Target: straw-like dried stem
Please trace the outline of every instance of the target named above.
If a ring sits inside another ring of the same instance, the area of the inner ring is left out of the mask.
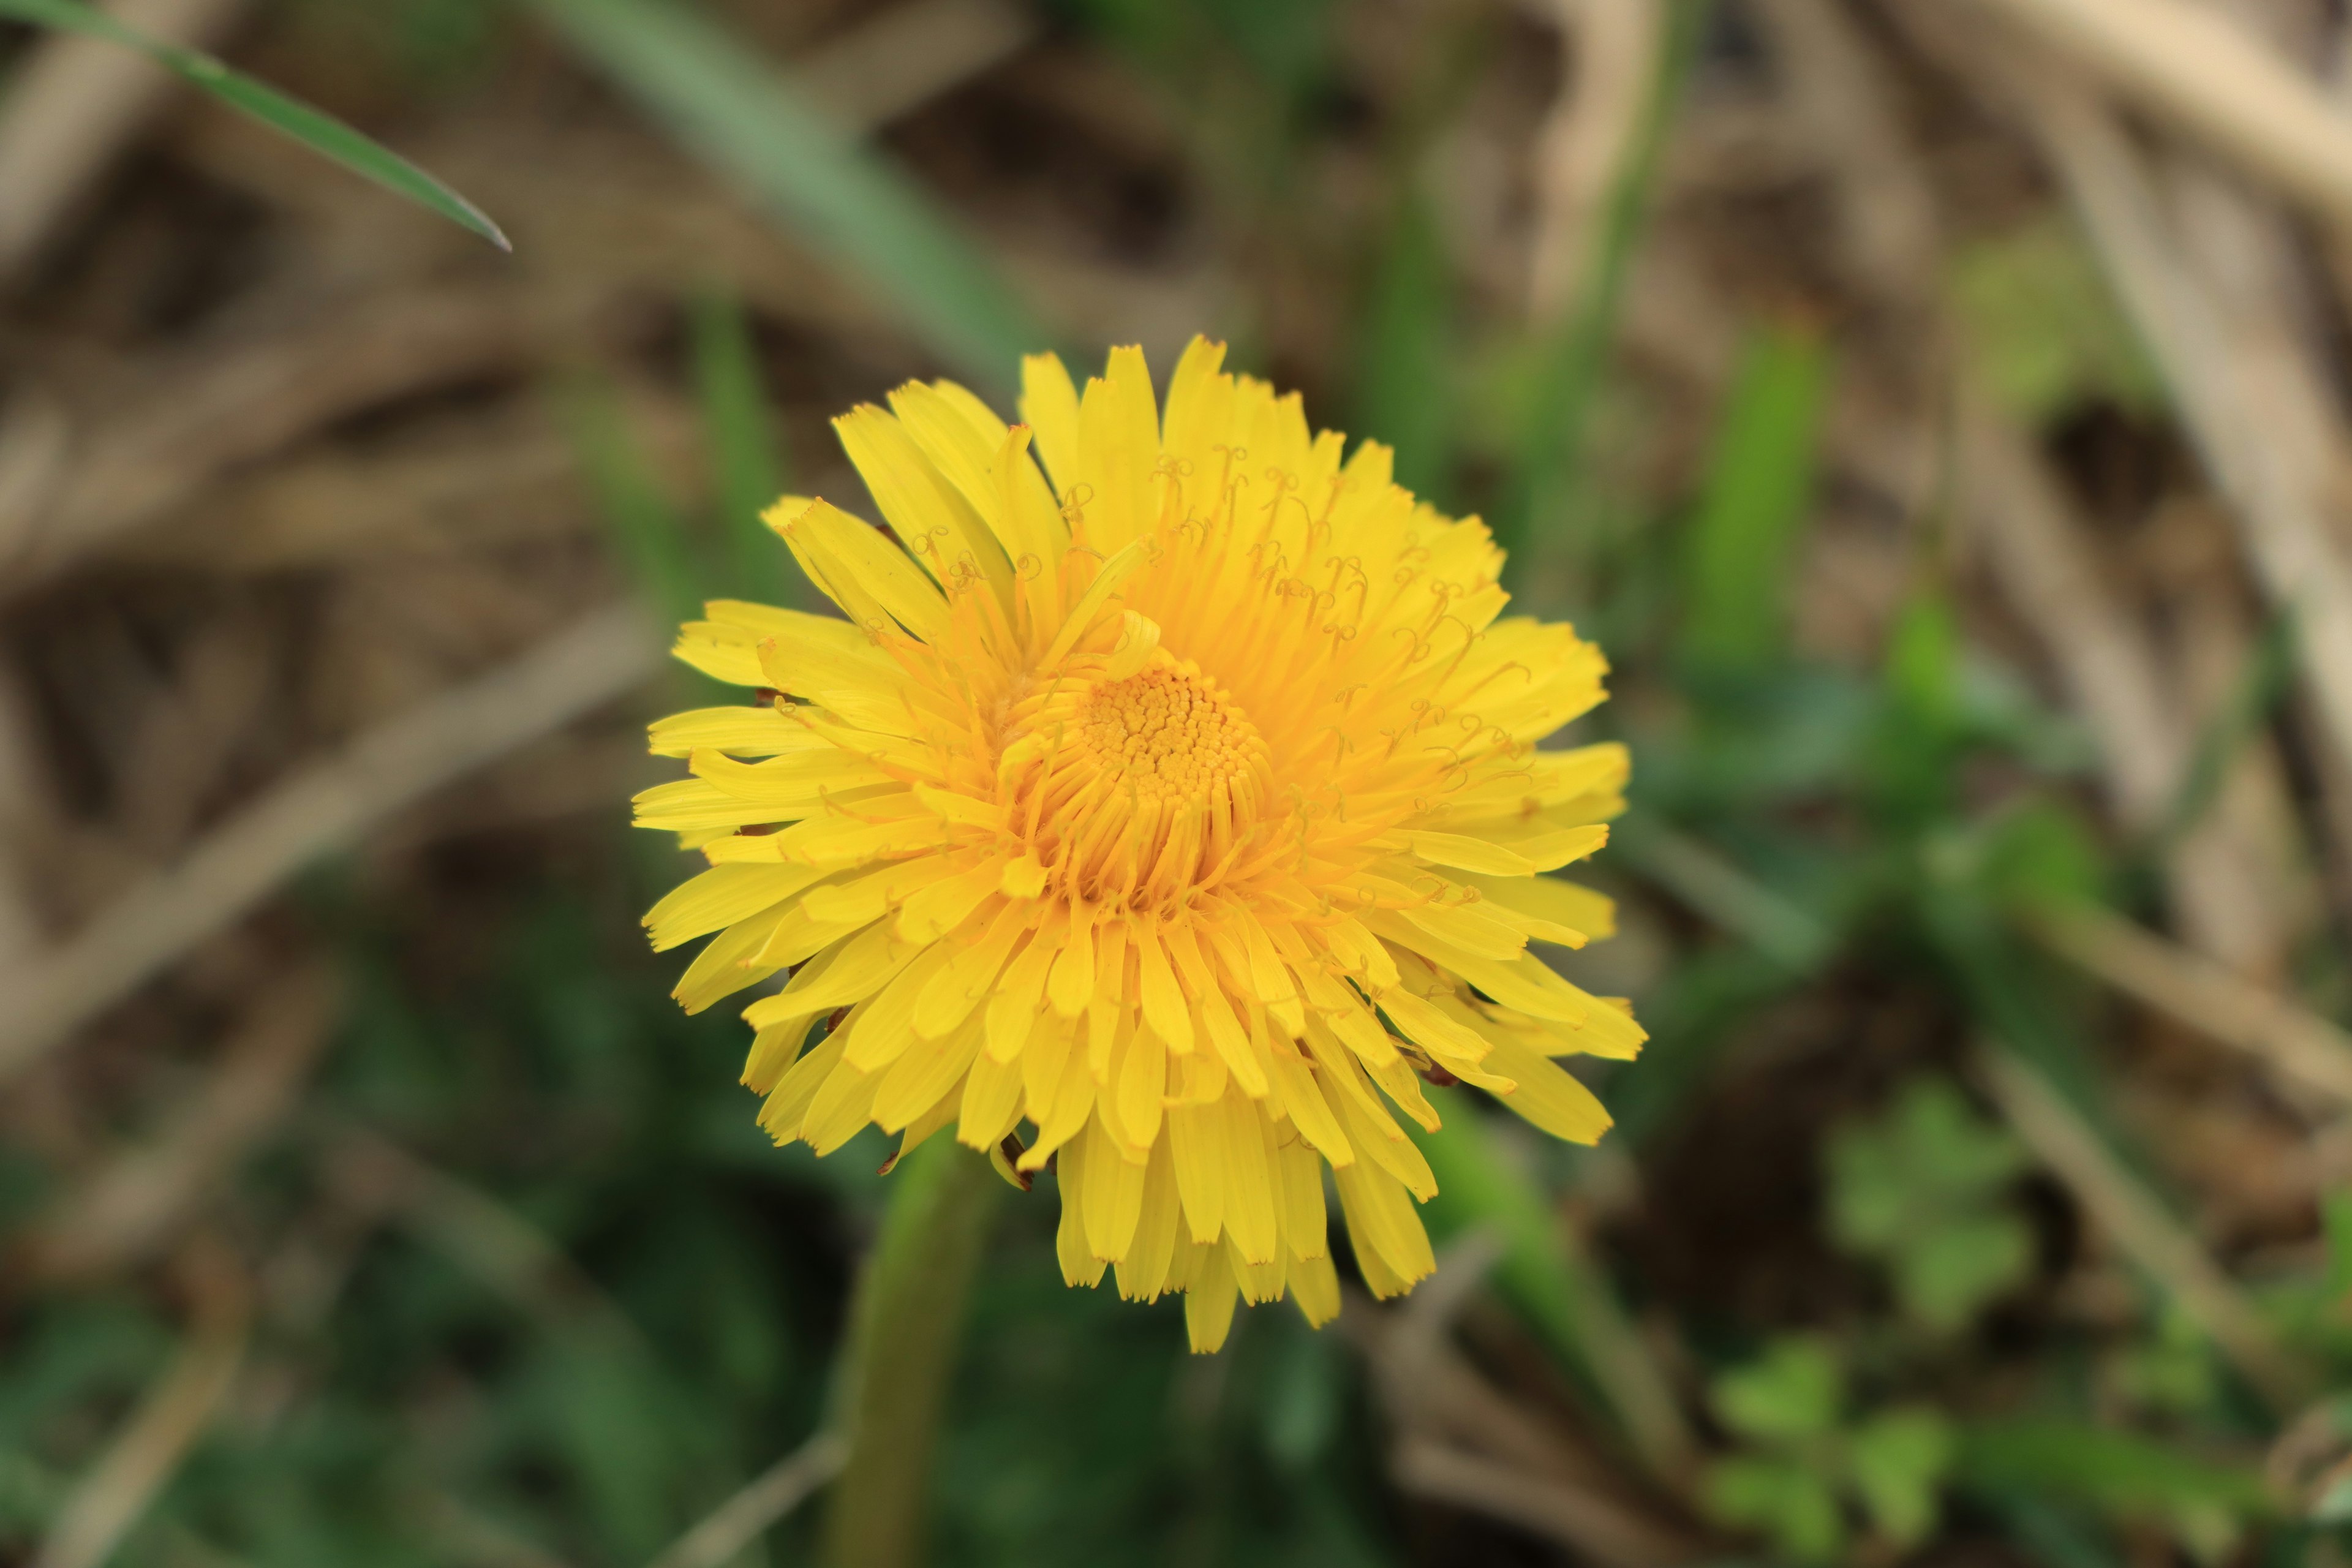
[[[245,1355],[251,1318],[251,1291],[241,1267],[216,1240],[200,1235],[186,1248],[184,1269],[194,1301],[194,1322],[181,1350],[94,1467],[68,1497],[33,1562],[33,1568],[99,1568],[130,1532],[208,1426],[232,1386]]]
[[[2250,1300],[2197,1239],[2127,1168],[2040,1071],[2000,1047],[1987,1047],[1978,1057],[1980,1077],[2011,1125],[2121,1251],[2155,1279],[2259,1391],[2283,1409],[2297,1404],[2313,1385],[2310,1373],[2284,1352]]]
[[[638,684],[654,669],[659,652],[635,605],[622,605],[587,616],[513,662],[358,738],[342,754],[301,772],[230,818],[178,864],[135,887],[56,951],[33,962],[0,1022],[0,1081],[13,1075],[203,939],[243,916],[296,871],[434,789],[556,729]]]
[[[2313,79],[2267,47],[2226,8],[2186,0],[1980,0],[2136,102],[2205,140],[2271,184],[2338,221],[2352,220],[2352,119],[2333,103]]]
[[[2032,929],[2052,948],[2126,994],[2216,1041],[2247,1053],[2284,1081],[2352,1109],[2352,1035],[2272,991],[2250,983],[2223,967],[2118,917],[2089,906],[2043,911],[2030,921]]]

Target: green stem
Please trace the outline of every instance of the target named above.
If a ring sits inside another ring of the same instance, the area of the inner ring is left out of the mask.
[[[826,1561],[835,1568],[909,1568],[922,1561],[931,1459],[972,1285],[1001,1183],[985,1160],[944,1137],[935,1137],[902,1160],[890,1179],[894,1189],[878,1238],[859,1276],[838,1394],[839,1424],[850,1445],[848,1460],[834,1485],[826,1519]]]

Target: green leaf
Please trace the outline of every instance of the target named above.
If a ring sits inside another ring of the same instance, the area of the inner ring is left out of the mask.
[[[1993,1499],[1993,1509],[2013,1540],[2040,1568],[2123,1568],[2123,1557],[2093,1520],[2074,1510],[2055,1506],[2038,1499],[2011,1495]]]
[[[2106,399],[2135,412],[2152,411],[2161,404],[2161,385],[2143,347],[2074,227],[2053,219],[1967,247],[1955,257],[1949,281],[1949,294],[1967,330],[1961,336],[1977,376],[2000,404],[2030,423],[2041,424],[2093,400]]]
[[[1866,773],[1874,804],[1891,827],[1911,835],[1954,815],[1961,753],[1971,740],[1963,702],[1962,646],[1956,616],[1942,594],[1931,585],[1914,595],[1894,624],[1882,661],[1878,720],[1866,752]]]
[[[1701,1500],[1707,1512],[1724,1525],[1756,1531],[1768,1536],[1781,1555],[1799,1562],[1822,1563],[1838,1557],[1844,1543],[1845,1529],[1836,1497],[1828,1482],[1800,1461],[1741,1456],[1717,1462],[1706,1473]]]
[[[1441,1242],[1478,1226],[1495,1232],[1505,1251],[1494,1272],[1494,1281],[1500,1292],[1571,1367],[1590,1374],[1589,1351],[1580,1331],[1576,1300],[1581,1285],[1582,1261],[1573,1256],[1549,1199],[1528,1176],[1505,1158],[1474,1107],[1445,1105],[1441,1126],[1434,1131],[1415,1131],[1414,1137],[1437,1180],[1438,1191],[1425,1212],[1433,1238]]]
[[[564,389],[560,406],[610,539],[648,605],[667,626],[695,618],[701,601],[701,574],[681,517],[638,445],[617,395],[602,383],[584,383]]]
[[[2210,1339],[2177,1301],[2166,1303],[2145,1339],[2115,1351],[2108,1363],[2113,1382],[2123,1395],[2142,1409],[2186,1415],[2213,1411],[2223,1392]]]
[[[1949,1424],[1939,1413],[1921,1406],[1883,1412],[1855,1428],[1851,1436],[1849,1468],[1854,1487],[1877,1530],[1898,1546],[1908,1547],[1925,1541],[1936,1523],[1939,1488],[1955,1457],[1957,1445]]]
[[[2255,1468],[2207,1461],[2134,1433],[2054,1419],[2022,1419],[1979,1424],[1962,1429],[1957,1474],[1961,1483],[1974,1489],[2085,1503],[2115,1513],[2163,1518],[2178,1508],[2206,1503],[2254,1518],[2269,1514],[2274,1507],[2261,1475]]]
[[[715,287],[696,296],[691,311],[693,357],[706,437],[714,471],[727,573],[726,595],[785,605],[809,606],[814,595],[781,541],[761,520],[761,514],[788,487],[772,417],[751,332],[739,298]]]
[[[2309,1507],[2308,1517],[2315,1523],[2335,1526],[2352,1524],[2352,1476],[2331,1483]]]
[[[1981,1308],[2009,1292],[2027,1278],[2032,1257],[2032,1236],[2023,1221],[2007,1214],[1944,1220],[1939,1228],[1924,1234],[1896,1256],[1894,1267],[1897,1293],[1906,1310],[1924,1325],[1941,1332],[1966,1327]]]
[[[1352,434],[1393,447],[1396,481],[1426,499],[1440,496],[1450,479],[1458,413],[1454,389],[1453,279],[1436,221],[1417,191],[1408,188],[1371,282],[1359,343],[1351,426]]]
[[[1874,1121],[1848,1124],[1833,1132],[1828,1149],[1830,1232],[1843,1247],[1888,1266],[1906,1312],[1930,1328],[1948,1332],[1967,1323],[1984,1304],[2023,1280],[2032,1260],[2032,1234],[2019,1218],[1992,1206],[2027,1164],[2025,1152],[2004,1129],[1977,1115],[1956,1088],[1940,1078],[1913,1079],[1886,1114]]]
[[[1874,1122],[1848,1125],[1833,1136],[1832,1159],[1840,1236],[1860,1246],[1882,1246],[1900,1240],[1919,1223],[1981,1204],[2016,1178],[2028,1163],[2024,1150],[2005,1129],[1975,1112],[1955,1086],[1939,1077],[1924,1077],[1908,1082],[1889,1111]]]
[[[1790,563],[1811,500],[1819,424],[1828,380],[1826,356],[1818,336],[1799,331],[1777,330],[1757,335],[1748,345],[1717,438],[1702,500],[1691,525],[1683,641],[1686,656],[1698,667],[1733,670],[1769,661],[1785,648]]]
[[[1825,1342],[1808,1337],[1790,1337],[1773,1342],[1761,1358],[1717,1376],[1711,1389],[1711,1405],[1727,1428],[1750,1440],[1768,1443],[1795,1443],[1833,1431],[1844,1403],[1843,1373]]]
[[[626,1342],[577,1332],[558,1337],[545,1348],[533,1370],[534,1404],[545,1436],[569,1469],[574,1500],[601,1539],[629,1557],[641,1559],[656,1551],[671,1526],[668,1498],[674,1478],[647,1461],[648,1436],[682,1418],[658,1369]]]
[[[2040,1072],[2130,1168],[2146,1176],[2151,1167],[2112,1114],[2113,1098],[2063,994],[2054,984],[2049,960],[2023,944],[2025,939],[2003,920],[1982,885],[1982,856],[1964,844],[1930,844],[1930,879],[1917,903],[1921,923],[1958,980],[1973,1014],[2000,1044]]]
[[[1990,889],[2006,905],[2027,910],[2086,903],[2098,900],[2106,883],[2106,868],[2093,831],[2074,810],[2052,801],[2035,799],[2001,813],[1991,823],[1984,847],[1983,877]]]
[[[2352,1290],[2352,1190],[2340,1189],[2325,1194],[2321,1201],[2321,1218],[2326,1250],[2326,1265],[2324,1289],[2330,1298],[2339,1298]]]
[[[0,0],[0,17],[99,37],[142,53],[222,102],[369,180],[445,217],[507,251],[513,248],[501,229],[472,203],[423,170],[341,121],[231,68],[213,56],[154,39],[77,0]]]
[[[2295,625],[2290,606],[2273,616],[2246,656],[2243,667],[2226,697],[2202,728],[2175,799],[2168,804],[2160,825],[2150,837],[2157,854],[2167,853],[2195,829],[2215,803],[2232,769],[2292,691],[2297,665]]]
[[[766,394],[740,299],[730,291],[713,287],[696,295],[690,311],[694,369],[720,508],[730,526],[738,516],[756,517],[782,493],[784,486]]]
[[[774,211],[802,241],[892,306],[933,352],[989,390],[1010,386],[1021,354],[1046,346],[1045,335],[982,255],[901,171],[824,120],[751,46],[679,6],[642,0],[532,0],[535,9],[578,50],[633,97],[688,149]]]
[[[1961,692],[1961,640],[1957,617],[1948,600],[1930,591],[1915,596],[1895,622],[1886,652],[1884,677],[1889,700],[1915,722],[1937,731],[1948,731],[1957,725]]]
[[[1328,1448],[1342,1424],[1345,1395],[1344,1368],[1328,1335],[1299,1335],[1277,1364],[1269,1385],[1265,1432],[1267,1451],[1285,1469],[1302,1471]]]

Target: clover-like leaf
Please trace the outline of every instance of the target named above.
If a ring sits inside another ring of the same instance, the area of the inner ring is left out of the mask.
[[[2022,1172],[2027,1157],[2013,1137],[1979,1116],[1952,1084],[1932,1077],[1911,1083],[1885,1117],[1840,1129],[1829,1148],[1830,1228],[1841,1246],[1887,1267],[1905,1312],[1931,1329],[1945,1332],[1963,1326],[1986,1304],[2022,1281],[2032,1266],[2032,1236],[2021,1218],[2000,1205],[2003,1191]]]
[[[2012,1215],[1996,1214],[1949,1220],[1937,1229],[1916,1238],[1892,1259],[1897,1293],[1910,1313],[1929,1328],[1948,1331],[1964,1326],[1981,1306],[2001,1295],[2026,1278],[2032,1257],[2032,1235],[2022,1221]]]
[[[1885,1411],[1856,1426],[1850,1438],[1849,1468],[1853,1487],[1876,1529],[1896,1545],[1909,1547],[1926,1540],[1936,1521],[1940,1484],[1955,1458],[1957,1446],[1950,1426],[1939,1413],[1926,1407],[1914,1406]]]
[[[1827,1346],[1808,1337],[1776,1341],[1759,1360],[1718,1375],[1712,1389],[1712,1407],[1727,1428],[1750,1441],[1763,1443],[1798,1443],[1834,1430],[1845,1398],[1843,1373]]]
[[[1742,1456],[1720,1460],[1708,1470],[1702,1497],[1706,1510],[1717,1521],[1731,1528],[1754,1531],[1769,1538],[1780,1556],[1801,1563],[1826,1563],[1838,1557],[1844,1544],[1846,1529],[1838,1500],[1829,1482],[1800,1460]]]

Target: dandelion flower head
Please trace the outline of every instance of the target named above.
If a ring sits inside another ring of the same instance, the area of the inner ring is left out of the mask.
[[[1604,659],[1568,626],[1503,615],[1502,553],[1479,521],[1450,520],[1392,482],[1389,449],[1308,428],[1299,397],[1223,371],[1223,345],[1194,340],[1159,404],[1140,350],[1116,349],[1081,394],[1055,356],[1027,360],[1016,426],[952,383],[912,384],[835,422],[884,527],[806,498],[785,498],[766,519],[845,618],[722,600],[682,630],[680,658],[757,697],[654,724],[653,750],[686,759],[691,776],[639,796],[639,825],[675,831],[710,863],[646,917],[657,948],[711,935],[676,992],[689,1011],[790,972],[743,1014],[756,1032],[744,1073],[770,1135],[830,1153],[873,1122],[910,1146],[945,1129],[1024,1181],[1052,1161],[1062,1200],[1057,1247],[1066,1279],[1144,1300],[1182,1290],[1193,1347],[1219,1347],[1237,1300],[1292,1300],[1318,1324],[1339,1310],[1322,1173],[1328,1165],[1361,1277],[1378,1295],[1402,1293],[1433,1267],[1417,1207],[1437,1186],[1404,1121],[1439,1127],[1424,1082],[1475,1084],[1548,1133],[1590,1143],[1610,1117],[1558,1056],[1633,1057],[1644,1037],[1622,1002],[1586,994],[1527,950],[1531,940],[1576,947],[1612,928],[1608,900],[1545,874],[1601,847],[1628,772],[1621,747],[1538,750],[1538,742],[1603,700]]]

